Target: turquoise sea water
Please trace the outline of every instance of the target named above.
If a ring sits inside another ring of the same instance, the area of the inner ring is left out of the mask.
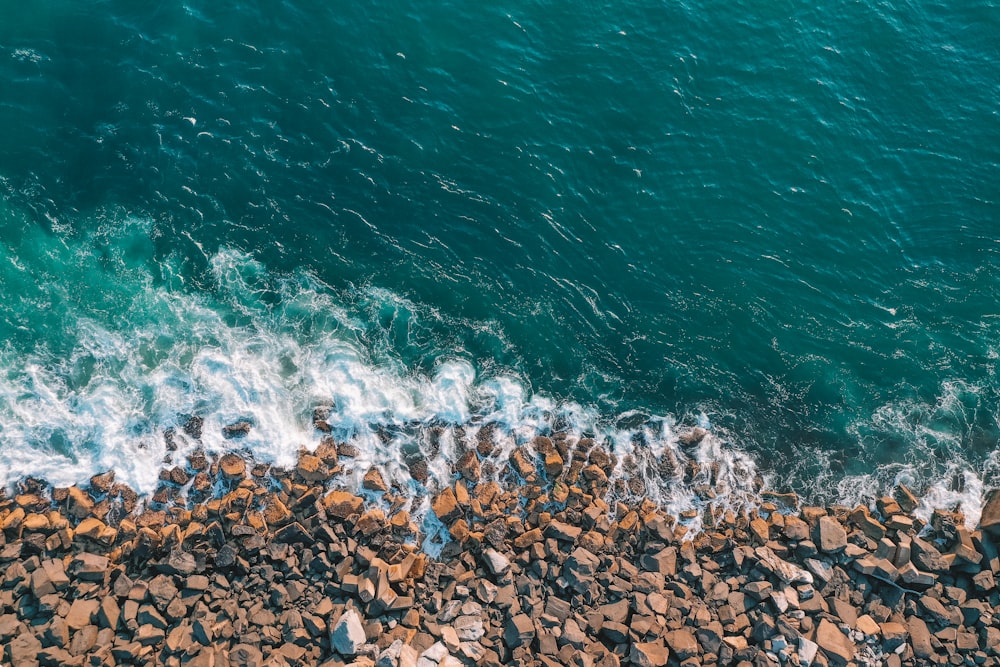
[[[149,491],[164,453],[162,431],[198,414],[206,418],[206,447],[224,449],[220,425],[245,417],[255,424],[244,446],[261,459],[287,462],[317,439],[309,423],[314,406],[332,404],[339,433],[370,439],[366,458],[403,477],[405,448],[370,436],[381,427],[424,424],[498,421],[516,442],[563,425],[605,439],[620,454],[662,456],[684,425],[707,424],[715,438],[698,460],[724,459],[736,476],[761,472],[771,485],[820,499],[851,501],[904,480],[944,505],[1000,484],[1000,379],[996,374],[1000,345],[1000,6],[995,2],[664,3],[475,3],[215,1],[144,8],[114,1],[0,3],[0,471],[5,481],[40,472],[63,484],[113,466],[122,478]]]

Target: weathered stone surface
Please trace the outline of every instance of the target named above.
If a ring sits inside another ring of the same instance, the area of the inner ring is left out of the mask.
[[[835,518],[828,516],[823,516],[818,519],[814,533],[814,538],[817,546],[821,552],[828,553],[835,553],[843,550],[847,545],[847,534],[845,530]]]
[[[95,618],[96,613],[99,607],[99,601],[91,599],[78,599],[74,600],[66,616],[66,622],[68,627],[73,630],[79,630],[86,626],[91,625]]]
[[[906,624],[913,652],[916,657],[923,660],[932,659],[934,652],[931,642],[931,634],[925,622],[920,618],[916,616],[910,616],[906,618]]]
[[[348,609],[341,616],[335,625],[331,628],[330,637],[331,644],[338,653],[345,656],[355,656],[366,642],[366,637],[361,617],[355,609]]]
[[[227,479],[239,479],[245,476],[246,470],[246,463],[244,459],[238,455],[230,453],[223,455],[219,461],[220,470]]]
[[[535,635],[535,630],[530,618],[525,614],[518,614],[509,619],[504,628],[503,639],[505,644],[512,649],[527,645],[531,642]]]
[[[436,495],[432,502],[432,510],[439,519],[446,524],[450,523],[459,515],[460,511],[455,493],[451,487],[447,487]]]
[[[852,661],[855,655],[855,647],[853,643],[836,625],[825,619],[821,619],[818,626],[814,640],[827,657],[832,665],[842,667]]]
[[[682,661],[699,654],[699,646],[693,632],[688,629],[681,629],[666,633],[665,640],[671,651],[678,659]]]
[[[1000,489],[995,489],[986,495],[986,500],[983,507],[979,524],[979,528],[996,536],[1000,536]]]
[[[494,549],[487,549],[483,554],[486,563],[491,573],[496,576],[502,576],[507,573],[511,566],[510,560],[505,556]]]

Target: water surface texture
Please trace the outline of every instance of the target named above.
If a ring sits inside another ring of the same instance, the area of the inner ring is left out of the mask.
[[[903,480],[945,505],[999,483],[1000,347],[1000,6],[995,2],[731,2],[512,3],[241,1],[166,3],[139,11],[129,2],[59,2],[3,3],[0,33],[0,474],[6,481],[41,473],[62,484],[110,467],[143,490],[153,489],[163,452],[162,432],[196,414],[206,418],[206,447],[222,450],[221,425],[241,418],[255,423],[244,446],[260,459],[288,463],[300,446],[316,446],[310,419],[315,405],[332,404],[339,435],[364,437],[384,425],[497,421],[518,440],[568,425],[622,452],[671,444],[682,424],[706,424],[717,439],[711,457],[745,456],[772,485],[823,500],[853,501]],[[369,443],[368,459],[397,471],[399,453],[379,438]]]

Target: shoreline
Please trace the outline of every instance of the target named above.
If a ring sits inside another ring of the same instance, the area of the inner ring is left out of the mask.
[[[469,444],[452,467],[452,482],[427,499],[431,518],[418,523],[403,490],[389,486],[375,467],[365,473],[361,489],[338,488],[333,478],[351,458],[352,445],[327,439],[313,452],[302,451],[293,470],[250,464],[235,452],[211,458],[198,451],[161,472],[161,486],[147,503],[110,473],[94,476],[87,487],[51,488],[40,480],[22,479],[14,497],[0,497],[0,665],[347,665],[387,667],[477,665],[691,665],[868,665],[985,664],[1000,657],[1000,551],[1000,495],[987,501],[980,530],[968,530],[961,514],[935,510],[929,525],[913,515],[918,499],[905,487],[867,507],[800,507],[795,495],[762,492],[755,508],[675,516],[650,501],[608,504],[604,499],[616,461],[592,442],[585,448],[554,435],[498,453],[487,436]],[[435,558],[420,547],[434,526],[449,538]],[[700,533],[684,525],[703,518]]]

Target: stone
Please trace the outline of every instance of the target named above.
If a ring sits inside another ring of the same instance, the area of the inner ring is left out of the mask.
[[[934,651],[931,641],[931,634],[926,624],[920,617],[914,616],[910,616],[906,618],[906,625],[914,655],[918,658],[925,660],[931,659],[934,655]]]
[[[99,601],[92,599],[83,599],[79,598],[74,600],[66,616],[66,623],[69,628],[73,630],[79,630],[87,626],[92,624],[99,606]]]
[[[527,645],[534,639],[535,633],[534,626],[530,618],[525,614],[517,614],[509,619],[504,628],[503,639],[505,644],[512,649]]]
[[[389,487],[378,468],[372,467],[365,474],[362,485],[364,489],[380,492],[388,491]]]
[[[835,553],[843,550],[847,545],[847,534],[845,530],[835,518],[828,516],[822,516],[818,519],[814,533],[814,539],[820,551],[826,553]]]
[[[600,561],[593,553],[579,546],[572,553],[563,565],[562,572],[570,587],[579,591],[586,590],[600,566]]]
[[[341,616],[337,623],[332,628],[330,634],[331,645],[341,655],[349,657],[358,654],[361,648],[367,641],[361,617],[355,609],[347,609]]]
[[[693,633],[690,629],[681,629],[666,633],[664,638],[671,651],[678,659],[682,661],[699,654],[699,645]]]
[[[329,514],[336,518],[345,519],[360,512],[364,506],[364,499],[360,497],[345,491],[332,491],[324,497],[323,504]]]
[[[825,619],[821,619],[817,628],[814,640],[827,657],[832,665],[836,667],[843,667],[852,661],[855,655],[855,647],[853,643],[836,625]]]
[[[902,624],[894,622],[887,622],[880,624],[879,629],[883,639],[883,650],[887,652],[893,652],[900,646],[906,643],[909,634],[906,626]]]
[[[111,561],[106,557],[101,555],[84,552],[76,555],[70,563],[69,568],[70,574],[76,578],[85,581],[94,581],[96,582],[103,581]]]
[[[493,549],[487,549],[483,554],[484,558],[489,569],[492,574],[498,577],[502,577],[510,569],[511,565],[510,561],[507,557]]]
[[[433,511],[440,521],[446,524],[450,524],[454,519],[458,518],[460,511],[455,493],[451,487],[447,487],[433,498],[431,506]]]
[[[260,650],[256,647],[247,643],[237,643],[229,652],[229,663],[230,667],[261,667],[263,664],[263,656]]]
[[[226,478],[231,480],[244,478],[246,471],[246,463],[244,459],[238,455],[233,453],[229,453],[222,456],[218,463],[221,471]]]
[[[478,456],[475,451],[470,450],[464,453],[455,465],[456,471],[465,479],[474,484],[479,482],[481,475],[481,467]]]

